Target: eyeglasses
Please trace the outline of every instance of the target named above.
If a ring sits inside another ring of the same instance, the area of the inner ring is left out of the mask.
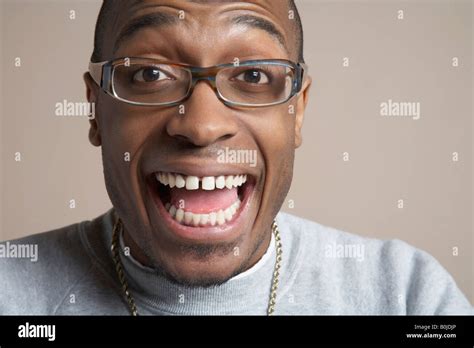
[[[130,104],[148,106],[168,106],[177,105],[189,98],[197,82],[201,80],[207,80],[220,100],[226,105],[241,107],[266,107],[284,103],[300,92],[306,75],[307,68],[305,64],[292,62],[288,60],[276,59],[243,61],[237,64],[224,64],[208,67],[198,67],[148,58],[136,58],[129,57],[89,64],[89,71],[93,79],[103,91],[117,99]]]

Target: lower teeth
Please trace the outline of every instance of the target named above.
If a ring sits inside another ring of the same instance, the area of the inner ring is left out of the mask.
[[[174,220],[183,225],[198,227],[199,226],[209,226],[222,225],[232,220],[240,206],[241,202],[238,198],[231,206],[224,210],[220,210],[216,212],[212,212],[207,214],[203,214],[188,212],[180,208],[178,209],[173,205],[169,203],[166,204],[165,207],[168,212]]]

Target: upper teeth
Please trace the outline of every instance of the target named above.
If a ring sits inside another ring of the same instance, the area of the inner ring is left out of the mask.
[[[171,188],[175,187],[180,188],[186,188],[186,190],[198,190],[200,187],[204,190],[210,190],[237,187],[245,183],[247,179],[247,175],[240,175],[216,176],[218,177],[208,176],[200,178],[196,176],[184,176],[179,174],[159,172],[155,174],[157,179],[162,184],[170,187]]]

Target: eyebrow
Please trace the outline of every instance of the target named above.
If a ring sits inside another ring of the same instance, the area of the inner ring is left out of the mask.
[[[287,50],[285,39],[283,34],[277,28],[272,22],[263,18],[256,16],[246,14],[248,15],[241,15],[233,17],[231,21],[235,24],[247,26],[253,28],[262,30],[266,32],[279,42],[282,47]]]
[[[179,19],[176,15],[173,15],[162,12],[155,12],[137,18],[128,23],[120,33],[114,45],[113,50],[114,54],[118,50],[119,46],[127,39],[139,31],[145,28],[150,27],[157,27],[173,25],[178,23]]]

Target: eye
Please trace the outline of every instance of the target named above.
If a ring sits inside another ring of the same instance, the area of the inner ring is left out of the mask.
[[[237,76],[236,79],[242,81],[253,84],[268,84],[269,82],[269,77],[263,72],[257,69],[251,69],[245,71]]]
[[[146,67],[139,70],[134,74],[133,79],[135,81],[148,83],[146,82],[154,82],[167,79],[172,79],[161,70],[155,67]]]

